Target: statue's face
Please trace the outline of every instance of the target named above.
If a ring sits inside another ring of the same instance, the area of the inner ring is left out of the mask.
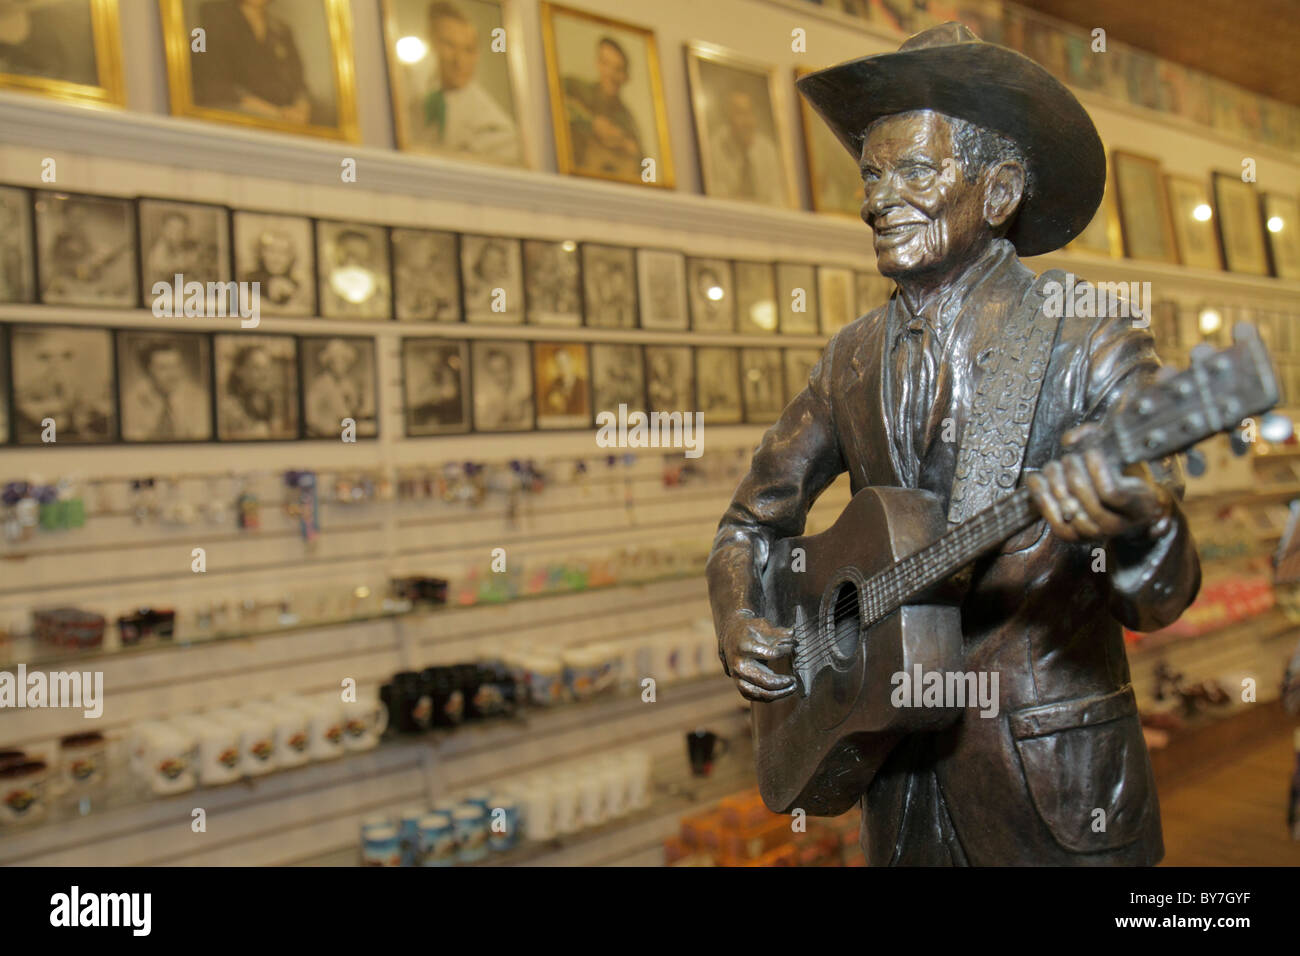
[[[893,278],[950,270],[977,252],[988,234],[983,212],[983,187],[965,179],[954,155],[951,129],[946,117],[929,110],[887,116],[872,127],[864,144],[861,160],[865,197],[861,216],[874,232],[874,246],[881,274]]]

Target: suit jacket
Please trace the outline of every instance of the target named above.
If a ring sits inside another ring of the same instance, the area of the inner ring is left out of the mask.
[[[1113,539],[1106,548],[1104,571],[1095,571],[1094,544],[1063,542],[1041,520],[974,565],[961,612],[966,671],[999,673],[999,715],[987,719],[971,708],[950,728],[901,745],[864,794],[863,845],[871,865],[928,858],[919,843],[954,841],[969,864],[1155,864],[1163,854],[1156,793],[1129,677],[1121,626],[1147,631],[1172,623],[1197,593],[1200,564],[1182,512],[1176,508],[1172,525],[1161,538]],[[765,614],[761,577],[772,541],[802,533],[808,508],[836,477],[847,470],[853,493],[867,486],[927,487],[946,499],[956,456],[938,440],[916,456],[910,443],[893,440],[903,427],[888,357],[904,316],[896,298],[847,326],[831,340],[808,382],[766,434],[719,527],[707,570],[717,632],[737,613]],[[1024,468],[1038,468],[1061,453],[1062,433],[1083,422],[1098,421],[1159,368],[1151,335],[1130,318],[1062,318],[1026,448]],[[952,416],[963,434],[975,388],[1008,313],[1035,279],[1004,243],[960,307],[940,374],[950,378],[951,405],[930,417]],[[927,781],[950,822],[928,827],[907,819]],[[1177,465],[1168,461],[1152,469],[1178,497],[1182,491]]]

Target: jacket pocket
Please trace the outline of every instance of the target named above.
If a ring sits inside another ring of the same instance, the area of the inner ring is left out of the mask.
[[[1083,853],[1119,849],[1136,841],[1142,834],[1154,796],[1143,734],[1131,685],[1112,693],[1023,708],[1008,714],[1011,733],[1021,760],[1028,791],[1039,815],[1057,843],[1067,850]]]

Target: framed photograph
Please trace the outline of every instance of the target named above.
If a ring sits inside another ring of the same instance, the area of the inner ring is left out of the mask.
[[[0,303],[31,303],[35,300],[34,249],[31,197],[27,190],[15,187],[0,187]]]
[[[819,307],[815,266],[808,264],[781,262],[776,265],[779,321],[780,331],[785,334],[806,335],[817,335],[819,331]]]
[[[691,348],[687,346],[654,346],[646,345],[644,349],[646,376],[647,403],[649,412],[687,412],[695,409]]]
[[[0,29],[0,86],[84,105],[116,107],[125,106],[118,10],[118,0],[48,0],[5,4],[3,25]]]
[[[675,186],[666,109],[653,30],[579,10],[542,1],[540,10],[559,172],[671,189]]]
[[[162,296],[171,295],[173,314],[188,314],[191,303],[189,283],[199,283],[203,289],[202,302],[208,316],[237,315],[239,303],[226,284],[231,281],[230,214],[226,207],[213,204],[142,198],[137,201],[141,257],[141,284],[145,305],[150,306]],[[178,301],[177,288],[184,298]]]
[[[646,400],[644,357],[640,345],[598,343],[590,345],[592,374],[593,412],[609,411],[617,414],[620,405],[625,405],[629,411],[645,410]]]
[[[238,210],[233,213],[233,241],[236,279],[242,283],[258,283],[260,308],[265,315],[298,317],[311,316],[316,313],[316,278],[312,221],[304,217]]]
[[[316,255],[318,271],[320,313],[323,317],[374,320],[385,320],[392,318],[391,271],[387,230],[382,226],[348,222],[318,221],[316,225]]]
[[[637,249],[637,270],[641,327],[648,330],[680,331],[689,328],[685,258],[681,252],[655,249]]]
[[[506,4],[497,0],[383,0],[382,11],[397,148],[511,166],[527,165],[518,116],[522,44],[506,44],[505,38],[510,31],[506,21]]]
[[[893,280],[873,272],[858,270],[855,274],[855,311],[859,317],[887,304],[895,286]]]
[[[635,249],[628,247],[584,243],[582,247],[582,269],[586,323],[589,327],[611,329],[635,329],[638,321]]]
[[[466,433],[470,428],[469,347],[467,341],[426,337],[422,338],[403,338],[401,342],[403,403],[406,437],[412,437]]]
[[[1238,174],[1213,172],[1214,206],[1226,268],[1230,271],[1264,276],[1269,274],[1268,260],[1264,237],[1264,225],[1261,218],[1259,196],[1254,183],[1243,182]]]
[[[533,349],[535,394],[537,413],[537,428],[542,429],[584,428],[592,423],[589,364],[587,346],[581,343],[534,342]]]
[[[293,336],[270,335],[259,333],[217,333],[213,337],[217,437],[219,441],[248,441],[293,440],[299,437],[299,386],[297,341]]]
[[[525,305],[521,247],[519,239],[494,236],[462,235],[460,256],[465,315],[468,322],[499,324],[520,324],[524,321]]]
[[[691,326],[694,331],[716,333],[733,333],[736,329],[735,285],[731,262],[724,259],[687,257],[687,285],[691,316]]]
[[[829,127],[813,110],[804,97],[796,96],[800,103],[804,152],[808,174],[812,208],[817,212],[839,215],[860,219],[865,198],[865,190],[857,161],[839,141]],[[804,68],[796,68],[796,78],[806,75],[814,71]]]
[[[775,269],[772,263],[747,261],[737,261],[733,263],[738,317],[738,330],[743,333],[775,334],[778,324]]]
[[[740,363],[738,349],[725,347],[700,347],[695,350],[698,409],[704,416],[704,421],[715,424],[733,424],[743,421],[743,410],[740,383]]]
[[[457,322],[462,320],[459,248],[457,233],[414,228],[394,228],[390,232],[393,266],[394,308],[397,321]]]
[[[376,437],[378,433],[378,403],[376,347],[374,338],[359,336],[313,337],[300,338],[300,355],[303,432],[305,438],[340,440],[345,434],[345,420],[351,420],[351,434],[359,439]]]
[[[109,307],[133,307],[139,304],[134,203],[128,199],[59,192],[37,191],[34,206],[40,302],[48,304],[79,305]]]
[[[1295,197],[1268,193],[1262,195],[1263,212],[1271,262],[1274,276],[1286,279],[1300,279],[1300,205]]]
[[[473,393],[474,427],[476,431],[493,432],[509,432],[531,430],[534,426],[534,407],[532,376],[532,362],[528,342],[501,340],[476,340],[471,345]]]
[[[783,380],[783,367],[782,350],[775,348],[741,348],[741,363],[742,387],[745,422],[764,423],[776,421],[785,405],[786,391]]]
[[[161,19],[172,114],[212,121],[350,141],[359,141],[349,0],[276,0],[272,3],[235,0],[161,0]],[[194,31],[203,30],[204,49],[195,50]]]
[[[1130,258],[1177,263],[1178,257],[1166,193],[1163,187],[1160,163],[1156,159],[1114,150],[1111,157],[1125,255]]]
[[[817,271],[821,334],[832,335],[856,318],[856,290],[853,270],[839,267],[818,267]]]
[[[1213,208],[1207,184],[1188,177],[1165,174],[1164,179],[1177,247],[1182,264],[1208,270],[1221,270],[1218,241],[1213,220]]]
[[[692,42],[685,47],[704,192],[713,197],[793,209],[797,205],[796,190],[788,156],[787,140],[780,117],[786,115],[775,69],[708,43]]]
[[[164,443],[183,442],[205,442],[213,440],[213,419],[210,339],[206,334],[155,330],[117,330],[116,340],[121,437],[124,442]]]
[[[820,359],[823,350],[812,348],[788,348],[783,351],[784,365],[785,399],[787,403],[808,386],[812,370]]]
[[[550,326],[575,327],[582,325],[582,293],[580,275],[578,246],[575,241],[525,240],[523,246],[526,312],[528,321],[533,324]]]
[[[13,440],[20,445],[104,444],[117,440],[118,424],[112,332],[108,329],[49,325],[17,325],[10,327],[9,355],[10,363],[9,381],[12,387]]]

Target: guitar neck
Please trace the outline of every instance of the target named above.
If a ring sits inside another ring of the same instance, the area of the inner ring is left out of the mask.
[[[869,579],[864,588],[869,626],[897,610],[917,595],[938,584],[1005,540],[1032,524],[1039,515],[1026,489],[1020,488],[946,533],[930,544]]]

